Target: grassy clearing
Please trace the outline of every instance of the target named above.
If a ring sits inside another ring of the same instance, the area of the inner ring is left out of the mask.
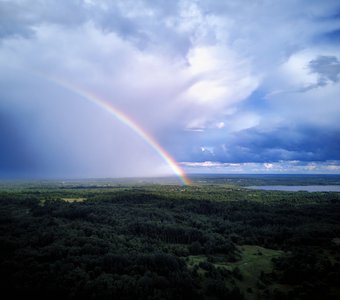
[[[243,278],[242,282],[239,283],[245,287],[252,287],[256,285],[258,280],[261,276],[261,274],[267,274],[272,272],[273,266],[272,259],[284,255],[283,251],[264,248],[259,246],[251,245],[245,245],[238,247],[241,252],[241,259],[238,261],[227,265],[230,270],[234,270],[235,268],[239,268]]]
[[[62,198],[62,200],[63,200],[70,203],[77,202],[82,202],[86,200],[86,198],[83,198],[80,197],[76,198]]]
[[[265,275],[271,273],[273,270],[273,266],[272,259],[285,255],[283,251],[264,248],[259,246],[250,245],[237,246],[240,251],[240,259],[235,262],[228,262],[226,256],[218,255],[213,256],[209,259],[207,256],[201,255],[188,257],[187,261],[189,268],[193,268],[203,262],[209,261],[217,268],[224,268],[232,272],[238,269],[237,273],[241,274],[241,277],[237,281],[238,286],[244,295],[246,299],[261,299],[262,295],[260,291],[258,291],[265,287],[269,288],[267,283],[263,282]],[[281,289],[281,290],[286,288],[282,286],[277,285],[270,287],[271,290],[275,288]],[[199,267],[198,273],[203,275],[206,271],[200,268]]]
[[[268,273],[272,271],[272,259],[282,256],[285,252],[278,250],[274,250],[253,245],[244,245],[238,247],[241,252],[241,258],[239,261],[232,263],[228,263],[229,266],[233,268],[238,267],[242,272],[243,276],[249,276],[260,275],[261,272]]]
[[[239,260],[235,262],[228,262],[225,256],[221,255],[217,255],[213,256],[213,264],[217,267],[224,267],[232,271],[237,267],[238,267],[244,276],[249,276],[260,275],[261,272],[268,273],[272,271],[272,259],[284,255],[284,251],[269,249],[254,245],[244,245],[242,246],[238,246],[239,251],[240,249],[241,256]],[[188,256],[188,262],[189,266],[193,266],[197,265],[201,262],[207,261],[207,256],[203,255],[199,255],[195,256]]]

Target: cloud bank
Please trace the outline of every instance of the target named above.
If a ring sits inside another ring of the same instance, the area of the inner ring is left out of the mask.
[[[171,171],[161,158],[133,132],[84,99],[59,85],[55,78],[88,91],[110,102],[117,108],[126,113],[156,138],[165,149],[190,172],[213,171],[221,165],[228,172],[237,172],[237,165],[250,172],[263,171],[280,172],[292,170],[284,167],[298,161],[300,171],[339,173],[340,149],[339,97],[340,91],[340,45],[338,41],[340,4],[336,1],[286,1],[282,2],[254,1],[129,1],[71,1],[40,0],[36,1],[2,0],[0,4],[0,176],[73,177],[147,176],[166,174]],[[317,167],[308,169],[310,164]]]

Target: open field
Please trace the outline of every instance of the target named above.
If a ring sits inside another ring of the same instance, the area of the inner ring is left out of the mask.
[[[51,298],[118,299],[205,299],[339,299],[340,253],[340,193],[317,193],[246,190],[244,186],[265,183],[266,177],[247,176],[234,177],[195,177],[193,186],[180,186],[162,179],[164,183],[104,180],[93,181],[33,182],[2,182],[0,193],[0,270],[2,290],[18,296],[37,295]],[[300,184],[335,184],[340,177],[301,177],[297,179]],[[267,184],[291,184],[295,177],[269,177]]]
[[[79,198],[72,197],[74,198],[60,198],[63,200],[70,203],[77,202],[82,202],[86,200],[86,198],[77,197]]]

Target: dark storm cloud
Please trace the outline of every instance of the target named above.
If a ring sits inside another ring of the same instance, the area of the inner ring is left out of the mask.
[[[298,90],[298,92],[305,92],[316,88],[325,86],[330,83],[337,83],[340,78],[340,63],[336,56],[321,56],[321,55],[308,62],[307,68],[310,70],[310,74],[315,74],[317,77],[316,83],[311,84],[304,87]]]
[[[310,61],[308,65],[312,73],[314,73],[318,75],[319,79],[319,85],[324,85],[328,83],[326,82],[331,82],[335,83],[339,81],[340,77],[340,63],[336,56],[319,56],[315,59]]]
[[[212,139],[213,133],[207,133],[210,137],[205,137],[203,132],[201,137],[197,133],[197,138],[189,141],[193,147],[191,152],[183,152],[181,157],[183,161],[196,161],[200,162],[209,161],[216,161],[222,163],[247,163],[252,162],[259,163],[289,161],[303,161],[307,162],[333,160],[340,160],[340,130],[335,130],[331,131],[320,128],[298,128],[283,127],[267,132],[261,132],[261,130],[254,128],[240,132],[236,134],[231,134],[227,137],[216,136]]]
[[[8,175],[14,175],[17,171],[23,172],[30,171],[34,170],[37,166],[34,157],[31,152],[32,149],[29,149],[26,136],[24,134],[19,125],[11,116],[0,111],[0,177]]]
[[[297,160],[312,161],[335,160],[340,160],[340,131],[331,131],[318,128],[280,128],[268,133],[259,132],[255,130],[250,130],[243,133],[236,137],[240,149],[245,149],[244,153],[236,152],[239,156],[237,160],[263,162],[276,162],[282,160]]]

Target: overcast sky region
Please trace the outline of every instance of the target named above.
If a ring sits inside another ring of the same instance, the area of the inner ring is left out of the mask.
[[[89,92],[109,102],[136,122],[147,132],[189,173],[340,173],[340,2],[336,0],[290,0],[280,1],[258,0],[111,0],[0,0],[0,178],[48,178],[152,176],[172,174],[168,165],[137,133],[99,107],[59,83],[61,81]]]

